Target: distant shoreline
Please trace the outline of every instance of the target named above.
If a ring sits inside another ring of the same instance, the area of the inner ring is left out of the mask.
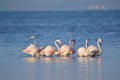
[[[120,11],[119,9],[107,10],[108,9],[104,10],[97,10],[91,9],[93,10],[0,10],[0,12],[86,12],[89,11],[87,12],[93,11],[98,12],[105,11],[103,12],[110,11]]]

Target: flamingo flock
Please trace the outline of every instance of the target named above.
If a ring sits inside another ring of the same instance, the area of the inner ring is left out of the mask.
[[[55,47],[54,47],[50,45],[49,45],[45,47],[42,46],[39,48],[36,47],[36,36],[31,36],[30,39],[31,42],[34,42],[32,43],[26,48],[21,52],[23,52],[27,54],[29,54],[33,57],[40,57],[45,56],[49,57],[53,55],[64,56],[72,55],[73,54],[78,53],[76,54],[80,57],[93,57],[100,56],[102,53],[102,46],[101,48],[102,43],[102,39],[100,38],[98,38],[97,42],[97,46],[91,45],[88,47],[88,40],[85,40],[85,47],[82,47],[78,48],[77,52],[75,52],[75,46],[76,42],[75,39],[71,39],[69,42],[69,45],[63,44],[62,45],[62,41],[58,39],[56,41],[55,39],[54,45],[55,43]]]

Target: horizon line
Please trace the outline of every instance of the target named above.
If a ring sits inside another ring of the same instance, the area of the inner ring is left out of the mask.
[[[67,12],[72,11],[120,11],[120,9],[97,9],[99,10],[93,9],[81,9],[83,10],[79,9],[81,10],[0,10],[0,12],[27,12],[36,11],[34,12],[38,11],[36,12],[41,11],[47,11],[45,12],[50,11],[52,12],[57,11],[69,11]]]

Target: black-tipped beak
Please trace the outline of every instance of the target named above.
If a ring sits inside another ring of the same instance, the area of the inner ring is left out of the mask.
[[[76,41],[77,40],[73,39],[71,40],[74,45],[76,45]]]

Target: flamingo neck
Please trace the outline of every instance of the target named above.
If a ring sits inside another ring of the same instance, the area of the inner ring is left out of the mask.
[[[73,45],[71,39],[69,42],[70,47],[73,48],[74,48],[74,43]]]
[[[88,44],[84,45],[86,46],[86,53],[88,56],[89,53],[88,48]]]
[[[100,52],[100,56],[102,54],[102,50],[101,46],[99,42],[97,42],[97,45]]]
[[[75,53],[74,45],[70,39],[69,44],[71,48],[73,53]]]
[[[34,45],[36,45],[36,40],[35,38]]]
[[[57,41],[55,41],[55,45],[57,49],[57,52],[61,51],[60,50],[59,46],[58,46],[57,42],[60,43]]]

